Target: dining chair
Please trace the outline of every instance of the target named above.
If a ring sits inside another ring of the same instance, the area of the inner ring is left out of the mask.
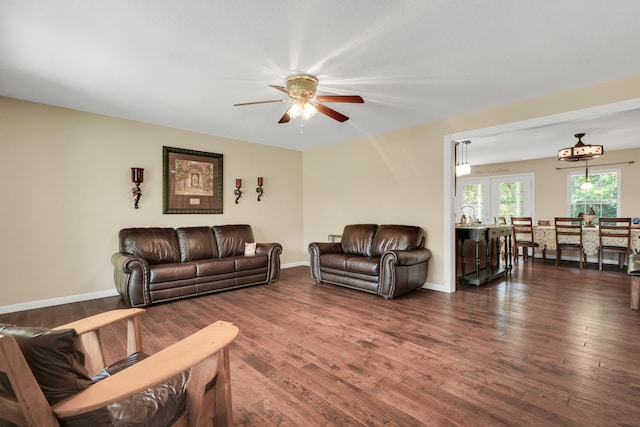
[[[556,260],[555,265],[558,266],[561,259],[561,254],[563,250],[571,250],[579,252],[579,260],[580,268],[582,269],[584,259],[586,264],[586,257],[583,248],[583,222],[581,217],[555,217],[554,221],[556,244]]]
[[[603,256],[605,252],[618,253],[618,265],[621,270],[625,261],[631,250],[631,218],[625,217],[618,218],[616,217],[599,217],[599,239],[598,256],[599,270],[602,270],[603,264]]]
[[[513,232],[514,252],[514,261],[517,265],[519,254],[519,248],[522,248],[522,254],[524,261],[528,260],[529,247],[531,250],[531,255],[534,260],[535,258],[535,250],[540,247],[539,243],[536,243],[534,239],[533,224],[532,217],[511,217],[512,228]],[[546,244],[542,248],[543,262],[546,262]]]

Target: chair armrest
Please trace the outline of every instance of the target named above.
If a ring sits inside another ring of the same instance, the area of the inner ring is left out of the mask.
[[[117,322],[137,317],[144,313],[145,309],[135,308],[129,309],[118,309],[105,312],[91,316],[63,325],[59,326],[53,329],[64,329],[71,328],[75,329],[77,333],[81,335],[85,333],[99,329]]]
[[[80,336],[86,357],[87,357],[85,364],[90,375],[94,375],[106,366],[104,354],[101,344],[99,330],[104,327],[122,321],[126,321],[127,325],[127,354],[129,355],[142,350],[141,316],[146,310],[133,307],[132,309],[121,309],[108,311],[59,326],[53,329],[65,329],[70,328],[75,329]]]
[[[52,409],[60,419],[83,414],[122,400],[163,382],[178,374],[196,366],[227,347],[235,338],[240,330],[230,322],[218,321],[182,340],[124,370],[104,379],[79,393],[55,405]]]

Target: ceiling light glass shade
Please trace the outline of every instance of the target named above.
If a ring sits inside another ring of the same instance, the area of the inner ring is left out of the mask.
[[[589,160],[604,155],[604,150],[602,145],[587,145],[582,142],[581,138],[586,135],[583,133],[579,133],[574,136],[579,139],[575,146],[562,149],[558,151],[558,160],[569,161],[574,161]]]
[[[304,120],[308,120],[316,114],[317,110],[315,106],[310,103],[306,101],[298,101],[289,109],[288,113],[291,118],[295,118],[300,117]]]
[[[458,177],[468,175],[471,173],[471,168],[470,164],[466,163],[464,163],[456,165],[456,176]]]
[[[580,188],[583,190],[589,190],[593,189],[594,186],[592,182],[587,179],[581,184]]]

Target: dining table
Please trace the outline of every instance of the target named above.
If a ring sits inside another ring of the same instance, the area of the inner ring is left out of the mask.
[[[556,251],[556,238],[554,226],[533,226],[534,237],[534,241],[539,244],[541,248],[546,246],[547,251]],[[583,251],[586,256],[598,256],[599,238],[599,230],[598,226],[583,226],[582,230],[583,238]],[[633,226],[631,229],[631,252],[640,252],[640,227]],[[622,246],[626,245],[626,238],[621,238],[605,237],[604,244],[613,244]]]

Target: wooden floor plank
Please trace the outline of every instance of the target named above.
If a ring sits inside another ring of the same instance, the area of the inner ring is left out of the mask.
[[[234,423],[239,426],[379,426],[569,426],[640,425],[640,312],[630,309],[629,276],[617,270],[598,271],[592,264],[581,270],[572,264],[558,265],[520,262],[509,279],[477,287],[471,285],[452,294],[420,290],[393,300],[332,285],[313,283],[306,266],[282,270],[280,281],[270,285],[247,288],[148,307],[143,319],[144,350],[155,352],[219,319],[234,322],[241,330],[230,351]],[[41,309],[0,315],[0,322],[51,327],[110,309],[124,307],[119,298],[106,298]],[[107,359],[125,346],[124,329],[115,329],[104,334],[110,345]]]

